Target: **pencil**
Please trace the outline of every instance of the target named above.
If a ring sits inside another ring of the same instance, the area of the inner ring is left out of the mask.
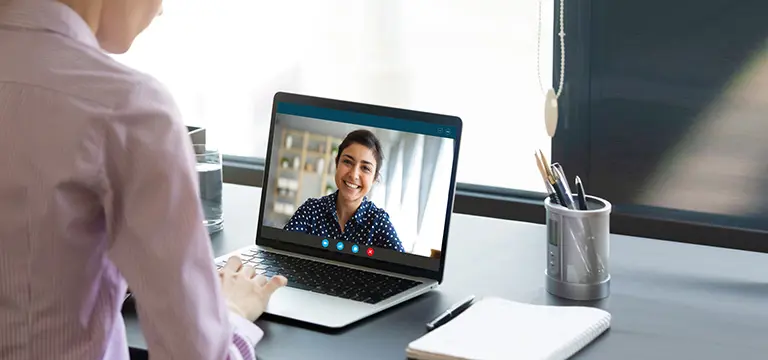
[[[549,179],[550,179],[550,183],[554,186],[554,182],[556,179],[555,175],[551,172],[551,166],[548,161],[546,157],[540,149],[539,148],[539,153],[542,160],[542,164],[544,167]]]
[[[553,194],[554,190],[548,180],[548,176],[545,170],[545,168],[538,154],[539,153],[535,153],[536,160],[538,168],[543,180],[548,194]]]
[[[546,158],[541,150],[538,150],[538,153],[535,154],[537,161],[537,165],[542,176],[550,198],[555,204],[563,204],[562,195],[557,186],[556,180],[550,169],[550,167],[547,162]]]

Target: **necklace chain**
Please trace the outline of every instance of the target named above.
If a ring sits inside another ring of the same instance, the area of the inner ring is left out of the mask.
[[[555,97],[558,99],[563,89],[565,66],[564,22],[563,12],[564,14],[564,0],[560,0],[559,5],[559,26],[560,30],[559,34],[560,40],[560,55],[561,53],[560,61],[559,84]],[[537,70],[539,85],[542,92],[546,92],[542,83],[541,77],[540,58],[541,37],[542,17],[542,6],[543,0],[539,0],[538,19],[537,42]]]

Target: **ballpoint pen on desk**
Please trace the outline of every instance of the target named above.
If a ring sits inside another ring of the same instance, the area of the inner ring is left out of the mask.
[[[582,183],[580,178],[577,175],[575,178],[575,185],[577,189],[577,196],[580,210],[589,210],[586,198],[586,194]]]
[[[469,297],[454,305],[426,325],[427,331],[431,331],[445,324],[463,312],[467,309],[474,303],[475,297],[474,295],[470,295]]]

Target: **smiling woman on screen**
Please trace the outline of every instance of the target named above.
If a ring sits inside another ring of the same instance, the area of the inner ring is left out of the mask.
[[[365,130],[357,130],[348,134],[340,145],[335,161],[336,165],[335,182],[338,190],[332,194],[319,198],[308,199],[302,204],[284,227],[285,230],[299,232],[357,243],[361,245],[374,246],[404,252],[404,249],[386,211],[378,207],[366,197],[374,182],[378,180],[382,163],[382,149],[379,141],[372,132]]]

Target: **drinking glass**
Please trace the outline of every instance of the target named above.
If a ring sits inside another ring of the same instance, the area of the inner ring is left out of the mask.
[[[223,215],[222,202],[223,176],[222,155],[217,149],[208,145],[200,144],[193,145],[196,157],[196,167],[199,178],[199,193],[202,204],[204,215],[204,219],[203,223],[210,235],[223,229]]]

